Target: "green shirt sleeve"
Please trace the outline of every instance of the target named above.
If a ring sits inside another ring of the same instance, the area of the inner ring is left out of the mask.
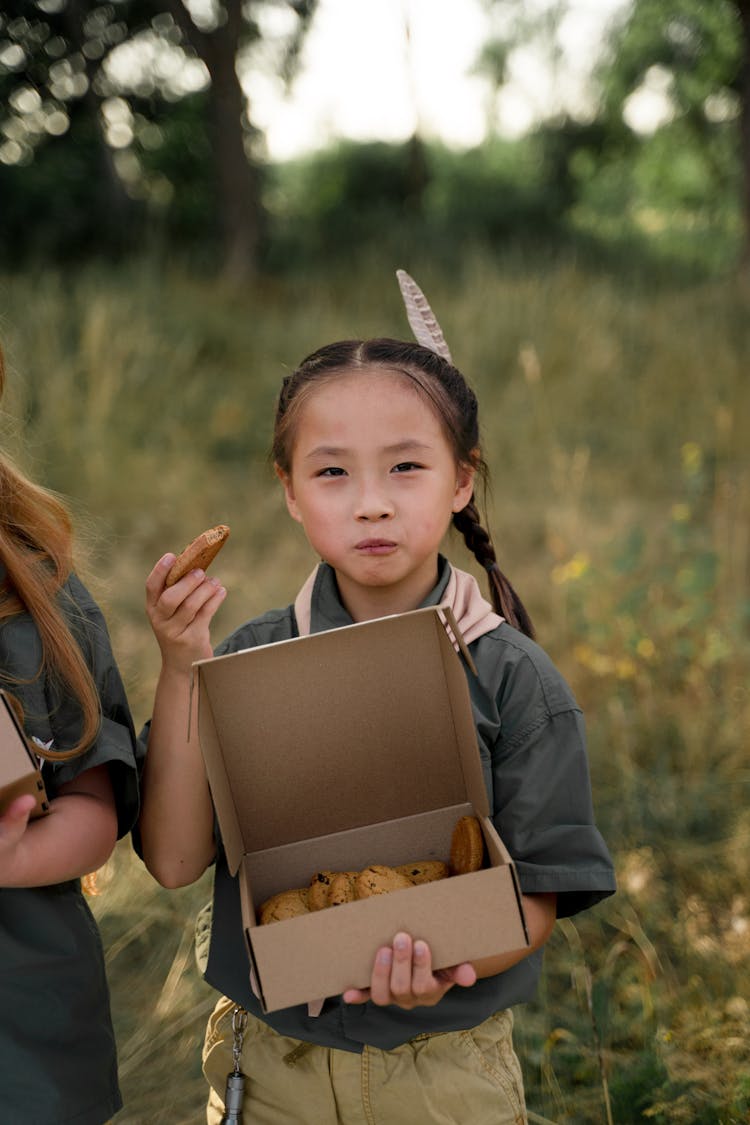
[[[473,691],[475,712],[482,711],[477,726],[487,786],[491,792],[493,821],[515,863],[523,893],[556,893],[558,917],[568,916],[595,904],[615,891],[614,869],[608,849],[595,823],[583,715],[561,674],[540,647],[505,624],[487,638],[477,656],[480,679],[492,694]]]
[[[101,727],[94,744],[82,754],[68,761],[43,763],[42,772],[49,795],[54,798],[60,786],[95,766],[107,764],[111,776],[118,817],[118,837],[127,833],[138,815],[138,764],[141,748],[136,736],[124,686],[113,654],[107,627],[100,609],[78,578],[72,575],[60,591],[60,604],[91,671],[101,704]],[[41,642],[35,625],[29,614],[19,614],[4,621],[0,633],[0,664],[9,688],[22,703],[26,733],[54,749],[64,750],[76,744],[83,728],[80,707],[65,689],[40,672],[42,656]]]

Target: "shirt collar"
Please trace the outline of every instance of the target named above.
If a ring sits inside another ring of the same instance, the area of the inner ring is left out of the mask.
[[[317,633],[354,624],[352,617],[341,602],[334,570],[329,564],[323,562],[318,566],[312,594],[310,633]],[[449,580],[451,571],[450,564],[446,558],[439,554],[438,559],[438,579],[435,586],[421,603],[419,608],[440,604]]]

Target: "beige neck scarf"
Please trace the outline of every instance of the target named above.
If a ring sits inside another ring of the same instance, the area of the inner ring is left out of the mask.
[[[464,641],[468,644],[501,624],[504,619],[495,612],[489,602],[485,600],[473,575],[451,566],[450,575],[441,603],[447,604],[452,611]],[[294,610],[300,637],[309,635],[311,626],[312,596],[318,567],[309,576],[300,590],[294,604]]]

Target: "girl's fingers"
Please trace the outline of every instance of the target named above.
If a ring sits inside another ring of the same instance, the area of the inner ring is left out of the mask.
[[[475,968],[468,962],[436,972],[433,971],[431,950],[428,944],[421,939],[413,940],[408,933],[398,933],[394,938],[392,947],[386,946],[378,950],[372,972],[370,989],[352,989],[345,992],[343,996],[346,1003],[362,1003],[369,999],[379,1006],[395,1004],[408,1009],[421,1005],[430,1006],[435,1004],[455,985],[466,987],[473,985],[477,978]]]
[[[394,952],[391,947],[386,946],[379,949],[376,956],[371,978],[370,999],[377,1005],[386,1005],[392,1002],[391,995],[391,976],[394,957]]]
[[[195,622],[203,622],[211,617],[227,592],[215,578],[206,578],[202,571],[195,571],[180,581],[187,583],[183,598],[174,605],[170,596],[172,591],[167,591],[160,600],[160,607],[168,614],[170,622],[179,633]],[[178,583],[171,589],[177,589]]]
[[[179,635],[198,619],[202,623],[211,618],[226,594],[226,590],[221,585],[216,578],[207,578],[202,570],[196,570],[187,575],[172,587],[164,590],[153,602],[147,604],[147,611],[154,627],[158,629],[166,628],[172,633]]]
[[[411,935],[401,932],[395,935],[393,943],[393,951],[390,978],[390,993],[397,999],[408,1000],[412,995],[412,970],[413,944]]]
[[[170,587],[165,587],[165,580],[175,556],[168,554],[160,559],[147,579],[146,611],[162,654],[163,665],[182,672],[189,672],[194,661],[211,657],[213,653],[210,635],[210,622],[226,596],[227,591],[215,577],[208,578],[200,568],[192,571]]]
[[[167,553],[155,564],[146,581],[147,604],[150,608],[155,605],[165,588],[165,581],[171,567],[176,559],[176,556],[172,553]]]
[[[452,983],[462,987],[470,987],[477,982],[477,974],[474,967],[471,963],[468,962],[457,965],[450,970]]]
[[[427,996],[435,991],[436,979],[432,970],[431,952],[426,942],[417,939],[413,944],[413,957],[412,990],[415,996]]]
[[[361,1004],[367,1002],[370,998],[370,989],[348,989],[343,994],[343,999],[345,1003],[352,1004]]]

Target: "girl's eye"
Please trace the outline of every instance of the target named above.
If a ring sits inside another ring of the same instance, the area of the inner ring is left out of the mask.
[[[409,472],[420,469],[422,467],[420,464],[413,462],[402,462],[393,467],[392,472],[399,473]]]
[[[339,467],[331,466],[321,470],[318,474],[319,477],[336,477],[345,475],[345,470]]]

